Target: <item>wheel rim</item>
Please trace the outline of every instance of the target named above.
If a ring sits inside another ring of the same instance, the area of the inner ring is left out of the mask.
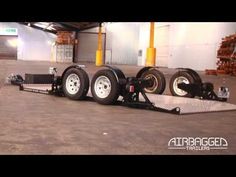
[[[66,89],[68,93],[73,95],[77,93],[79,91],[80,85],[80,80],[77,74],[71,74],[67,77],[66,82]]]
[[[145,88],[143,89],[147,92],[152,92],[156,90],[158,86],[158,81],[156,77],[152,74],[149,74],[145,76],[145,79],[147,79],[151,78],[153,81],[153,85],[150,87]]]
[[[96,94],[99,98],[105,98],[110,94],[111,90],[111,83],[109,79],[105,76],[101,76],[97,78],[94,85],[94,89]]]
[[[174,80],[173,84],[173,88],[175,93],[180,96],[184,96],[188,93],[183,90],[178,88],[178,84],[182,83],[189,84],[189,80],[185,77],[182,76],[178,77]]]

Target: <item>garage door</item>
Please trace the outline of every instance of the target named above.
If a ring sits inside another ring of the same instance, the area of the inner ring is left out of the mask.
[[[165,25],[167,26],[161,26],[156,28],[155,36],[156,52],[156,66],[167,67],[168,67],[169,53],[169,25]]]
[[[0,36],[0,59],[5,59],[16,60],[17,58],[17,36]]]
[[[85,61],[88,62],[95,62],[96,57],[96,53],[98,42],[98,34],[96,33],[90,33],[81,32],[78,36],[78,51],[77,56],[75,60],[75,62]],[[103,35],[102,33],[102,40],[103,44],[102,46],[104,52],[105,37],[104,33]],[[105,54],[105,52],[102,53]]]

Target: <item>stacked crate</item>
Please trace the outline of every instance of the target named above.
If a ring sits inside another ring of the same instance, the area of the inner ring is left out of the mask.
[[[69,63],[73,62],[73,50],[74,44],[73,33],[69,31],[58,31],[57,34],[56,44],[53,49],[53,51],[54,55],[53,55],[55,59],[53,59],[54,61],[59,62],[65,63]]]
[[[57,34],[57,38],[56,43],[59,45],[64,45],[66,44],[73,45],[74,42],[73,37],[73,33],[69,31],[58,31]]]
[[[232,34],[234,35],[226,36],[226,37],[222,39],[222,42],[220,47],[218,51],[217,52],[217,58],[219,58],[219,60],[217,62],[217,73],[220,74],[225,74],[236,75],[236,34]]]

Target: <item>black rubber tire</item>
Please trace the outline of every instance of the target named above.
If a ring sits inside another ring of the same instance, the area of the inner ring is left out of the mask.
[[[62,87],[64,95],[70,99],[75,100],[81,100],[85,99],[86,96],[88,92],[89,86],[89,78],[87,73],[82,69],[74,68],[72,68],[67,71],[66,72],[62,79]],[[67,90],[66,85],[66,81],[68,77],[71,74],[75,74],[79,77],[80,81],[80,87],[77,93],[75,94],[70,94]]]
[[[186,70],[194,79],[195,84],[196,83],[200,83],[198,84],[202,83],[201,77],[199,75],[196,71],[192,70],[188,70],[190,69]]]
[[[102,70],[98,70],[100,71],[96,72],[92,79],[91,84],[91,92],[95,101],[99,103],[104,105],[108,105],[115,104],[120,94],[120,87],[119,83],[118,83],[116,78],[112,71],[108,69],[104,69]],[[99,76],[104,76],[108,78],[111,83],[111,91],[107,97],[103,98],[100,97],[96,94],[95,89],[95,83],[98,77],[101,77]]]
[[[195,83],[197,83],[201,84],[202,82],[202,80],[198,73],[194,70],[189,68],[179,68],[178,67],[179,71],[184,71],[190,74],[194,79]]]
[[[177,72],[172,76],[170,80],[169,87],[170,91],[173,96],[186,97],[194,98],[193,97],[195,96],[189,93],[184,94],[186,95],[179,95],[179,94],[175,92],[174,87],[174,83],[175,79],[177,79],[179,77],[184,77],[188,80],[190,84],[195,83],[194,77],[188,72],[186,71],[179,71]]]
[[[143,79],[151,75],[153,77],[155,77],[154,81],[156,85],[156,88],[154,84],[153,87],[145,88],[145,92],[149,93],[158,94],[162,94],[164,91],[166,87],[166,81],[163,73],[156,69],[152,69],[145,71],[141,76],[142,80]]]

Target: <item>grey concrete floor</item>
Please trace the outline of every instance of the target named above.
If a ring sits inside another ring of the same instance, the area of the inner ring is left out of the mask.
[[[236,111],[185,115],[174,115],[158,112],[134,109],[118,106],[104,106],[91,101],[72,101],[64,97],[58,97],[19,91],[18,87],[4,84],[5,77],[12,73],[24,75],[26,73],[48,73],[48,66],[54,66],[58,68],[59,74],[70,64],[64,64],[44,62],[16,61],[4,60],[0,60],[0,154],[204,154],[236,154]],[[177,150],[168,150],[168,141],[174,137],[217,137],[217,136],[225,138],[228,143],[228,149],[224,150],[197,151]],[[225,80],[225,85],[229,87],[231,92],[231,97],[228,102],[236,104],[236,78],[232,76],[206,76],[201,72],[204,81],[212,81],[217,89]],[[135,75],[141,67],[120,65],[119,67],[129,76]],[[96,71],[100,69],[92,64],[82,63],[87,65],[86,70],[91,77]],[[164,73],[168,82],[170,77],[175,71],[172,69],[160,68]],[[163,94],[170,94],[168,86]]]

